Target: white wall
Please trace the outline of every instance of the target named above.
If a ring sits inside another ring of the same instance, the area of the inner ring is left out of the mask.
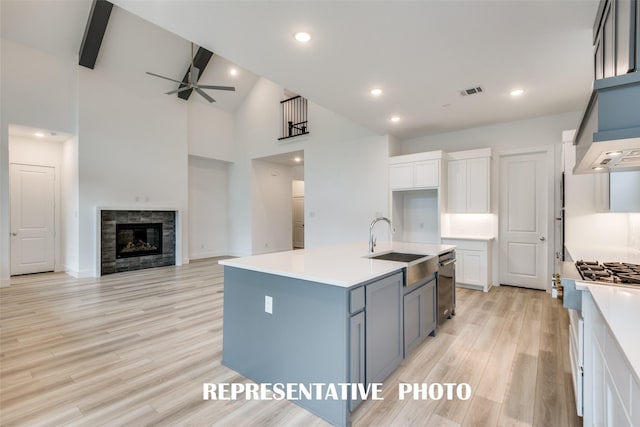
[[[233,115],[222,110],[213,108],[209,105],[205,105],[196,98],[188,103],[188,149],[190,155],[230,162],[234,160],[233,143]]]
[[[527,147],[536,147],[559,144],[562,136],[562,131],[575,128],[579,123],[580,117],[578,113],[565,113],[529,119],[497,124],[461,130],[435,135],[426,136],[404,140],[400,143],[399,154],[408,154],[425,151],[438,150],[449,152],[489,147],[494,149],[494,153],[498,151]]]
[[[252,202],[251,159],[304,149],[305,211],[305,247],[309,248],[329,244],[357,240],[366,241],[368,224],[377,212],[388,214],[388,137],[376,135],[364,128],[316,104],[309,102],[309,135],[279,143],[280,103],[283,93],[283,88],[265,79],[260,79],[238,109],[234,118],[235,152],[235,161],[230,167],[230,246],[232,255],[248,255],[263,248],[253,248],[254,241],[253,236],[265,236],[265,224],[253,221],[252,210],[255,206]]]
[[[2,87],[0,125],[0,278],[4,283],[9,277],[9,192],[8,176],[9,148],[8,125],[15,124],[53,130],[76,135],[77,127],[77,57],[57,57],[2,38],[0,48],[1,55],[0,66],[0,86]]]
[[[187,248],[188,241],[186,211],[188,204],[187,112],[185,104],[173,97],[167,97],[162,94],[141,96],[121,86],[100,69],[80,71],[79,187],[80,213],[80,276],[96,274],[97,226],[96,207],[121,207],[127,209],[175,208],[184,211],[181,218],[182,236],[182,248]],[[189,262],[185,252],[183,249],[183,262]]]
[[[254,254],[288,250],[292,250],[292,167],[260,160],[253,160],[252,165],[253,180],[252,185],[253,201],[252,205],[253,227],[252,245]]]
[[[228,164],[226,163],[200,157],[189,156],[189,212],[188,216],[189,226],[189,259],[195,259],[221,256],[229,254],[228,243]]]
[[[78,140],[77,136],[64,142],[62,153],[62,201],[61,205],[63,237],[62,239],[64,266],[65,271],[74,276],[79,276],[79,199],[78,154]]]

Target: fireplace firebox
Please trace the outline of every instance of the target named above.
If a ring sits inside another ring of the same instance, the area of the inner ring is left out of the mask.
[[[163,234],[162,223],[118,223],[116,226],[116,258],[142,257],[142,256],[162,254],[162,236]]]

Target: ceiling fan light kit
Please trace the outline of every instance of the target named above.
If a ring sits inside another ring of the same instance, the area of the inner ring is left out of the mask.
[[[199,85],[198,80],[200,76],[200,71],[194,64],[194,44],[191,42],[191,62],[186,83],[182,81],[171,78],[147,71],[146,74],[174,82],[180,85],[177,89],[165,93],[171,95],[189,90],[193,90],[205,99],[210,103],[216,102],[213,98],[202,89],[215,90],[235,91],[235,87],[231,86],[207,85]]]

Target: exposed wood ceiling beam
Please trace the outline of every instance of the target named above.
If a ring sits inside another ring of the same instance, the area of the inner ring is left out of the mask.
[[[94,68],[101,45],[113,6],[113,4],[106,0],[93,0],[81,46],[80,48],[79,65],[92,69]]]
[[[204,71],[208,64],[213,54],[212,52],[202,47],[199,47],[197,52],[194,57],[194,66],[199,69],[198,80],[203,75]],[[179,92],[178,95],[181,99],[188,100],[193,90],[194,89],[190,89],[185,91]],[[187,86],[188,80],[189,69],[191,64],[189,66],[182,81],[183,83],[180,88]]]

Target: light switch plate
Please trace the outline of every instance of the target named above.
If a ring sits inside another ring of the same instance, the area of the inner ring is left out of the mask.
[[[272,314],[273,312],[273,300],[271,296],[265,296],[265,312],[269,314]]]

